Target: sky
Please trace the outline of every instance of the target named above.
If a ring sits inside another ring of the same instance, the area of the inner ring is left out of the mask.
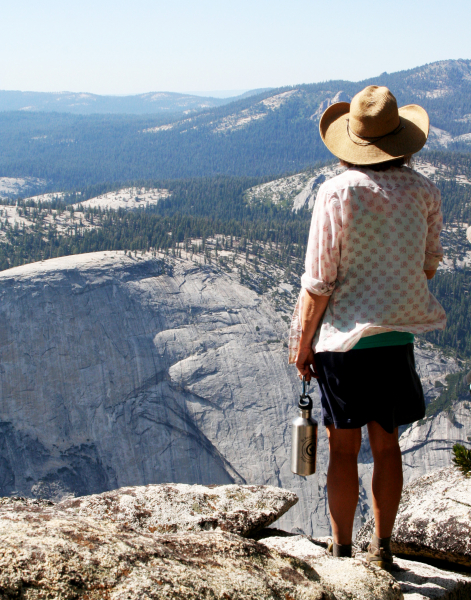
[[[120,95],[159,91],[185,92],[191,90],[205,91],[244,90],[341,79],[357,81],[385,72],[395,72],[443,59],[471,58],[471,1],[466,0],[338,0],[331,2],[324,0],[126,0],[3,0],[0,60],[0,89],[30,91],[68,91]]]

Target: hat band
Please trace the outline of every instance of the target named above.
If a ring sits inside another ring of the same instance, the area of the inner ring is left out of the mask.
[[[346,119],[347,125],[347,133],[351,141],[357,145],[362,146],[366,146],[373,145],[382,139],[388,136],[392,135],[396,135],[406,127],[400,122],[398,126],[393,130],[381,136],[362,136],[356,133],[350,129],[349,122],[349,118]],[[354,140],[349,133],[353,133],[354,135],[362,140],[361,142]]]

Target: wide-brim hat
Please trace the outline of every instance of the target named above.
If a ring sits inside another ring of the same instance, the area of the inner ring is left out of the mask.
[[[319,128],[321,137],[327,147],[334,155],[348,163],[362,165],[379,163],[416,153],[425,145],[429,131],[429,118],[426,110],[417,105],[409,105],[398,108],[396,99],[387,87],[368,86],[354,97],[351,103],[343,102],[336,103],[327,108],[320,119]]]

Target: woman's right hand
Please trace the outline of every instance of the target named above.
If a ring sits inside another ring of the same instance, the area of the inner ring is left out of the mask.
[[[296,365],[300,379],[305,378],[308,383],[312,378],[318,378],[316,371],[315,364],[315,360],[314,353],[312,347],[300,347],[296,359]]]

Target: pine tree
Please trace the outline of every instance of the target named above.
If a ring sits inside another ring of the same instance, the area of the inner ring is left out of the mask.
[[[454,444],[453,449],[453,457],[452,461],[463,474],[467,477],[471,477],[471,449],[467,449],[461,444]]]

